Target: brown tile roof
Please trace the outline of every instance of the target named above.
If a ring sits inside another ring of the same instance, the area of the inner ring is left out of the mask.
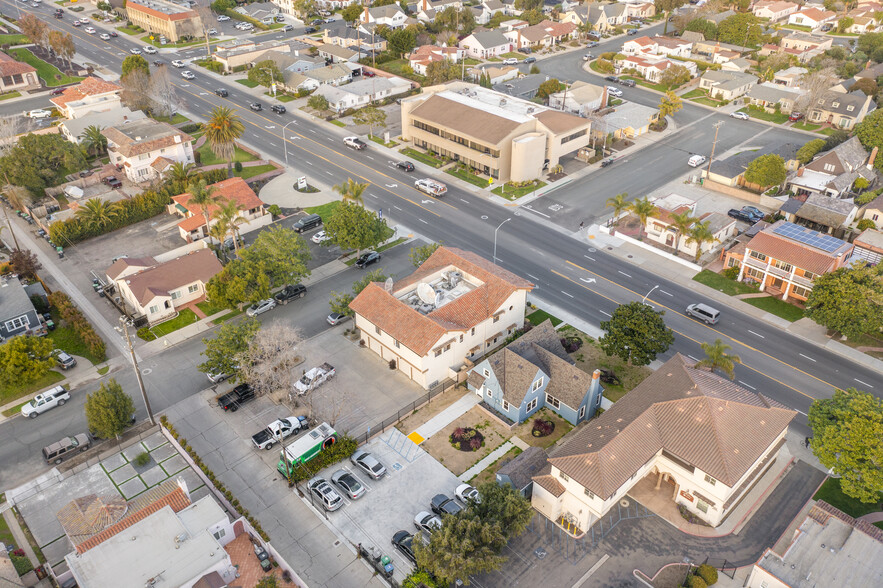
[[[665,450],[732,488],[788,425],[797,413],[759,394],[755,394],[715,374],[691,367],[693,363],[678,353],[599,417],[589,423],[555,450],[549,460],[551,464],[597,495],[605,498],[610,496],[655,455]]]
[[[117,523],[128,514],[128,504],[122,496],[112,496],[100,497],[94,494],[90,494],[73,500],[57,512],[56,516],[72,544],[76,545]]]
[[[429,313],[424,315],[398,299],[377,283],[369,284],[350,304],[350,308],[420,356],[424,356],[449,331],[464,331],[491,317],[514,292],[520,289],[532,290],[533,284],[471,252],[449,247],[440,247],[413,273],[393,285],[393,292],[398,292],[445,268],[454,267],[482,281],[482,285]]]
[[[101,130],[102,134],[106,136],[108,140],[113,142],[116,146],[112,149],[127,158],[147,153],[163,148],[192,141],[192,137],[171,125],[150,118],[147,118],[116,127],[109,127]]]
[[[434,94],[411,111],[412,116],[425,120],[433,124],[476,139],[491,145],[496,145],[519,127],[520,123]]]
[[[0,52],[0,77],[18,75],[37,71],[34,67],[26,63],[18,61],[4,53]]]
[[[587,119],[571,114],[554,110],[545,110],[535,115],[536,119],[551,131],[556,134],[565,133],[592,124]]]
[[[237,202],[243,211],[258,208],[264,204],[250,187],[245,180],[239,177],[235,177],[210,185],[215,188],[214,195],[218,197],[221,205],[231,200]],[[186,231],[192,231],[205,223],[201,208],[197,206],[192,207],[188,206],[191,196],[190,192],[172,197],[173,201],[188,209],[193,216],[187,217],[177,225]],[[220,208],[220,204],[211,204],[208,208],[210,220]]]
[[[769,256],[773,258],[790,264],[798,268],[806,270],[818,275],[824,274],[835,269],[837,258],[824,252],[790,240],[776,234],[771,229],[777,225],[775,224],[769,228],[757,234],[747,243],[746,248]]]
[[[119,259],[110,266],[104,273],[111,279],[114,280],[126,270],[131,267],[150,268],[158,264],[153,257],[146,256],[148,257],[132,257]]]
[[[49,100],[62,109],[68,102],[81,100],[87,96],[98,95],[113,92],[119,92],[122,90],[121,86],[108,82],[94,76],[90,76],[77,85],[66,88],[61,95],[52,98]]]
[[[174,163],[173,161],[165,157],[158,157],[151,163],[151,167],[158,172],[162,172]]]
[[[170,292],[178,288],[196,281],[206,282],[223,269],[215,254],[209,249],[201,249],[175,259],[129,276],[125,280],[138,302],[143,306],[157,296],[168,296]]]
[[[549,474],[543,474],[533,478],[533,481],[551,493],[556,497],[560,497],[564,493],[565,489],[556,478]]]

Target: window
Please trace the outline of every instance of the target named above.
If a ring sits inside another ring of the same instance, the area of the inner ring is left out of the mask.
[[[854,106],[852,105],[848,105],[847,107],[847,111],[852,112],[854,110]]]
[[[716,479],[715,479],[709,475],[706,474],[705,477],[705,481],[711,485],[714,486],[716,483]]]
[[[544,382],[544,378],[541,376],[540,378],[533,383],[532,391],[536,391],[540,388],[541,388]]]
[[[546,403],[557,409],[560,408],[560,401],[556,398],[548,394],[546,394]]]
[[[394,345],[396,348],[400,348],[400,342],[398,340],[394,340]]]
[[[490,377],[490,371],[486,368],[484,369],[483,370],[483,374],[485,378],[486,378]]]
[[[840,105],[840,103],[838,102],[833,102],[832,105],[833,108],[838,108]]]
[[[436,357],[440,356],[442,352],[441,348],[434,350],[434,356]]]
[[[767,260],[767,256],[766,255],[753,250],[751,250],[749,254],[752,257],[761,261],[765,261]]]
[[[578,420],[582,420],[584,418],[586,411],[586,406],[584,405],[580,408],[578,416]]]
[[[835,171],[835,167],[833,164],[827,163],[824,166],[825,171],[830,172],[831,172]]]
[[[485,388],[487,398],[493,398],[493,393],[491,389],[489,388]]]
[[[215,539],[219,540],[225,536],[226,534],[226,530],[222,528],[212,534],[215,538]]]
[[[584,488],[584,494],[591,499],[594,499],[595,497],[594,493],[593,493],[589,490]]]
[[[158,312],[159,308],[157,305],[154,305],[149,307],[149,312],[150,314],[154,314]]]
[[[567,475],[562,472],[559,472],[559,477],[566,482],[570,481],[570,479]]]
[[[474,336],[475,334],[475,330],[474,326],[471,330],[471,336]]]
[[[180,291],[175,291],[170,294],[171,298],[171,300],[175,300],[181,297],[181,295]]]
[[[194,293],[199,291],[199,285],[197,284],[193,284],[188,287],[188,293]]]
[[[375,331],[377,335],[381,334],[381,330],[380,330],[379,326],[375,326]]]
[[[808,297],[811,291],[810,289],[794,285],[791,290],[792,295],[800,296],[806,298]]]
[[[7,331],[11,331],[25,327],[28,323],[25,315],[19,317],[15,318],[8,321],[7,320],[5,324]]]
[[[459,341],[461,344],[464,340],[464,336],[462,333],[459,337]]]
[[[502,403],[502,408],[504,412],[508,412],[510,409],[510,404],[505,400],[503,400]]]
[[[776,267],[783,270],[784,271],[789,272],[791,271],[793,266],[790,264],[786,263],[782,261],[776,261],[772,264]]]
[[[497,323],[500,319],[500,316],[498,315],[493,317],[493,323]]]
[[[803,276],[807,279],[812,280],[816,277],[818,277],[814,273],[804,270],[803,272]]]
[[[528,403],[527,408],[527,412],[529,413],[536,408],[538,401],[539,400],[535,397]]]
[[[709,505],[700,499],[697,499],[697,507],[701,512],[706,513],[708,512],[708,507]]]

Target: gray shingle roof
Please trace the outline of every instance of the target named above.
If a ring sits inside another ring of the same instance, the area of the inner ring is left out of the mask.
[[[836,228],[841,226],[855,208],[854,203],[849,200],[843,200],[820,195],[813,194],[808,197],[806,201],[796,214],[797,217],[808,220],[827,226]]]
[[[501,32],[494,30],[489,31],[476,32],[472,34],[473,38],[485,49],[496,47],[510,43],[510,42]]]
[[[540,447],[530,447],[501,467],[497,472],[497,476],[507,476],[515,486],[516,490],[521,490],[531,483],[533,477],[539,474],[546,465],[548,457],[544,449]]]
[[[868,98],[863,92],[859,91],[846,94],[840,92],[828,91],[822,95],[823,104],[814,106],[813,110],[822,110],[839,114],[843,116],[854,118],[858,116],[860,110],[863,106]],[[871,109],[876,105],[871,101],[872,106]],[[847,110],[852,105],[853,110]]]

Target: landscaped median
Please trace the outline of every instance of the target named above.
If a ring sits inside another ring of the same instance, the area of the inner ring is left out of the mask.
[[[509,182],[501,186],[497,186],[491,190],[494,194],[507,199],[507,200],[514,201],[547,185],[546,183],[540,180],[533,180],[526,183],[515,183]]]

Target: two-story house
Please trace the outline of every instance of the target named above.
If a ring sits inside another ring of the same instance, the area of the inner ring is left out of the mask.
[[[120,86],[103,80],[94,76],[90,76],[77,85],[66,87],[60,95],[51,97],[50,101],[65,118],[73,119],[97,112],[107,112],[121,107],[120,93],[122,89]]]
[[[718,526],[773,464],[785,440],[787,429],[796,412],[711,372],[693,367],[695,362],[678,353],[587,426],[576,429],[562,440],[550,456],[542,474],[533,478],[532,505],[543,515],[573,535],[580,536],[620,502],[635,486],[686,509],[712,526]]]
[[[779,21],[787,18],[800,9],[800,5],[783,0],[760,0],[753,5],[752,10],[753,14],[759,18],[765,18],[772,22]]]
[[[122,106],[114,110],[103,112],[93,112],[77,118],[65,120],[58,125],[62,135],[69,141],[76,144],[82,143],[84,133],[89,127],[94,126],[100,129],[121,125],[147,118],[146,114],[141,110],[132,111],[128,107]]]
[[[812,58],[822,54],[832,47],[833,41],[831,37],[800,32],[794,32],[781,39],[781,49],[790,54],[796,55],[798,59],[801,63],[805,63],[811,60]]]
[[[552,47],[572,38],[577,31],[577,25],[569,22],[553,22],[549,20],[544,20],[538,24],[509,31],[503,34],[512,44],[515,49],[520,49],[526,47],[534,48],[547,47]]]
[[[601,401],[602,395],[599,369],[590,375],[578,368],[562,346],[559,335],[550,322],[546,320],[474,367],[470,372],[467,381],[467,387],[481,397],[484,405],[507,421],[514,424],[523,422],[545,406],[575,426],[592,417]]]
[[[211,185],[209,188],[218,201],[209,205],[207,209],[209,217],[209,228],[217,222],[216,216],[220,208],[231,201],[236,202],[239,211],[237,215],[237,233],[241,234],[250,232],[268,224],[272,221],[272,216],[265,208],[264,204],[246,182],[241,177],[234,177]],[[206,220],[201,207],[191,203],[192,196],[189,192],[172,197],[172,203],[168,205],[168,212],[184,218],[178,225],[180,236],[189,243],[207,237]]]
[[[464,50],[467,56],[477,59],[489,59],[511,51],[512,49],[512,42],[498,31],[490,30],[491,31],[474,32],[460,41],[458,47]]]
[[[465,58],[466,50],[460,47],[452,46],[423,45],[414,49],[408,57],[409,64],[415,73],[422,75],[426,75],[426,69],[431,63],[436,62],[449,61],[452,63],[459,63]]]
[[[45,335],[47,331],[30,298],[24,287],[16,277],[0,277],[0,343],[19,335]]]
[[[818,154],[812,161],[801,168],[794,174],[790,174],[785,187],[800,196],[818,194],[833,198],[847,197],[856,179],[861,177],[867,180],[871,187],[877,180],[874,162],[878,154],[876,149],[867,152],[857,137],[852,137],[831,150]]]
[[[384,25],[393,29],[405,27],[407,16],[398,4],[390,4],[379,7],[368,7],[367,4],[360,18],[361,25],[373,25],[375,26]]]
[[[416,17],[418,21],[425,22],[434,22],[436,15],[448,8],[452,8],[458,10],[462,8],[463,4],[462,0],[418,0],[414,6],[409,8]]]
[[[810,108],[808,113],[807,120],[813,123],[826,124],[842,129],[851,130],[864,119],[866,115],[876,109],[876,104],[871,97],[864,94],[861,90],[849,93],[830,91],[824,92]]]
[[[791,298],[804,302],[809,295],[816,277],[833,271],[847,264],[853,251],[853,245],[831,236],[781,219],[757,233],[746,243],[740,243],[726,252],[724,267],[739,267],[738,280],[748,279],[759,284],[760,290],[779,296],[784,300]]]
[[[526,297],[533,284],[471,252],[449,247],[440,247],[412,274],[387,287],[379,283],[370,283],[349,305],[355,316],[355,325],[365,346],[427,390],[448,378],[457,379],[457,373],[471,360],[483,355],[500,344],[517,329],[523,326]]]
[[[148,181],[160,176],[174,161],[185,164],[194,163],[192,137],[169,124],[147,118],[125,124],[106,128],[101,131],[107,139],[107,149],[111,163],[123,169],[130,180],[134,182]]]

